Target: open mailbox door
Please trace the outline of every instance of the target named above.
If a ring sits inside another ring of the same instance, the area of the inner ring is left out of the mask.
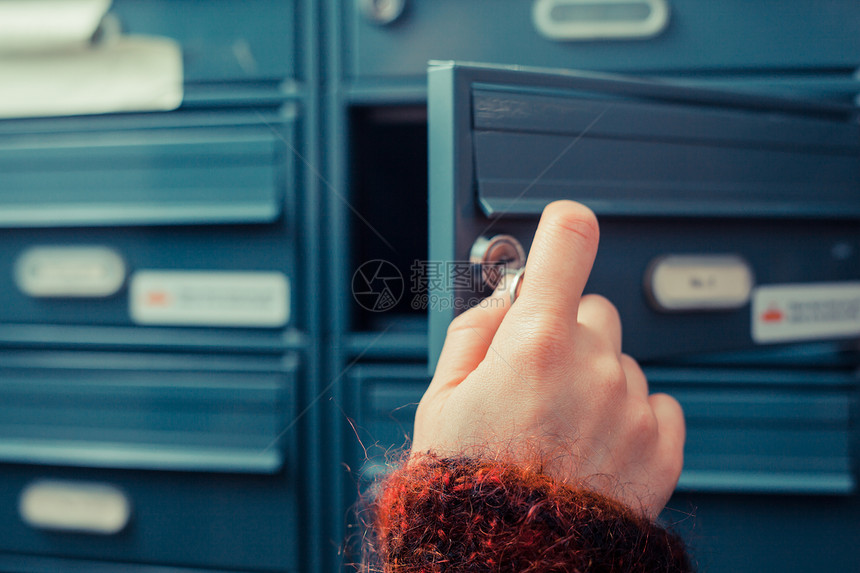
[[[605,295],[617,305],[624,323],[624,350],[644,362],[785,343],[856,339],[860,334],[860,131],[851,107],[679,86],[660,82],[593,74],[447,63],[432,63],[429,73],[430,260],[446,266],[445,280],[430,281],[430,363],[435,365],[449,321],[488,293],[477,268],[463,276],[475,241],[505,234],[520,242],[526,254],[543,206],[556,199],[573,199],[592,207],[601,222],[601,246],[587,290]]]

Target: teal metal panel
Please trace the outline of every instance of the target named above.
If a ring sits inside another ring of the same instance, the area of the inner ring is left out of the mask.
[[[177,112],[11,120],[0,121],[0,293],[6,302],[0,316],[0,394],[4,395],[0,451],[0,519],[4,524],[0,552],[1,571],[156,571],[161,572],[326,570],[329,515],[323,501],[329,470],[318,464],[326,427],[313,400],[319,390],[320,302],[319,171],[320,160],[318,6],[311,2],[259,0],[252,2],[173,0],[114,0],[105,31],[171,37],[179,43],[184,62],[185,100]],[[121,254],[130,272],[155,268],[238,272],[278,270],[291,280],[293,306],[289,323],[283,329],[136,325],[129,318],[127,283],[115,295],[99,299],[48,298],[39,300],[23,295],[12,278],[18,254],[38,245],[105,246]],[[22,523],[17,503],[24,486],[41,479],[110,483],[125,493],[132,504],[132,522],[115,537],[37,530]]]
[[[297,567],[303,467],[299,426],[295,426],[298,397],[308,383],[296,353],[280,356],[205,355],[8,351],[0,355],[2,410],[0,450],[0,517],[5,525],[0,552],[81,559],[236,569],[290,570]],[[43,529],[23,520],[19,503],[26,487],[44,479],[68,484],[108,484],[120,491],[132,508],[128,525],[113,535],[99,535]]]
[[[210,0],[202,3],[192,0],[151,0],[143,2],[135,0],[114,0],[110,11],[118,21],[122,33],[169,37],[179,42],[183,55],[185,80],[190,83],[205,82],[285,80],[301,72],[302,39],[299,33],[300,7],[306,3],[295,0],[255,0],[251,2],[235,2],[228,0]]]
[[[860,218],[860,198],[855,175],[860,169],[860,135],[856,126],[846,121],[849,112],[828,114],[828,110],[780,110],[777,102],[770,108],[741,101],[734,107],[697,100],[695,94],[666,94],[664,101],[653,101],[646,91],[638,102],[634,88],[609,90],[602,97],[588,92],[590,78],[584,78],[582,90],[537,96],[527,84],[517,94],[508,86],[473,90],[473,134],[479,202],[488,216],[538,214],[551,199],[572,198],[590,205],[599,215],[658,216],[808,217]],[[548,167],[548,158],[558,159]],[[575,148],[567,150],[575,138]]]
[[[838,69],[853,70],[860,59],[860,47],[855,39],[860,28],[860,9],[852,0],[793,0],[776,5],[735,0],[713,4],[696,0],[669,0],[669,26],[653,38],[580,41],[559,41],[542,36],[532,21],[533,2],[514,0],[496,1],[490,11],[480,0],[409,0],[401,17],[384,25],[364,16],[356,2],[346,2],[343,18],[345,77],[370,81],[403,77],[422,78],[428,59],[452,59],[520,65],[644,73],[694,72],[701,71],[724,73],[735,71],[782,73],[795,70]]]
[[[856,491],[856,478],[854,474],[853,413],[858,387],[857,378],[851,370],[819,371],[799,368],[783,370],[724,368],[656,368],[645,368],[651,390],[666,392],[676,397],[683,406],[688,429],[684,470],[679,486],[679,491],[710,491],[727,492],[849,495]]]
[[[0,354],[0,462],[155,470],[212,471],[270,474],[281,470],[288,443],[280,443],[280,432],[295,417],[297,386],[304,382],[298,371],[297,356],[290,355],[286,360],[270,357],[221,356],[208,358],[186,355],[10,351]]]
[[[860,509],[860,497],[830,496],[718,495],[677,492],[662,515],[665,522],[675,526],[683,535],[699,571],[717,572],[776,571],[798,573],[823,570],[844,573],[856,572],[860,549],[856,542]]]
[[[6,124],[0,137],[0,191],[0,227],[20,227],[272,223],[281,216],[288,196],[295,195],[295,122],[279,117],[224,111],[217,120],[212,114],[186,113],[162,114],[147,123],[136,117],[89,118],[85,132],[68,132],[81,120],[21,121]],[[55,133],[45,133],[52,125]]]
[[[301,549],[297,541],[300,527],[299,468],[292,467],[274,475],[250,475],[227,473],[150,472],[4,464],[0,479],[0,517],[4,525],[0,553],[10,558],[16,555],[83,560],[206,569],[287,571],[296,570]],[[43,479],[58,480],[70,484],[108,484],[122,492],[132,508],[128,525],[115,535],[101,535],[36,529],[23,521],[19,509],[19,498],[27,486]],[[114,565],[114,571],[123,570],[122,565]],[[0,571],[4,566],[4,558],[0,557]]]
[[[163,114],[29,120],[0,123],[0,164],[5,175],[0,178],[0,226],[7,228],[0,245],[0,289],[8,303],[0,312],[0,320],[7,324],[131,326],[129,291],[132,275],[139,270],[246,272],[279,272],[288,278],[292,305],[288,326],[306,327],[307,304],[299,304],[306,287],[300,268],[309,257],[298,254],[301,249],[315,248],[302,240],[316,220],[298,213],[308,199],[301,190],[306,172],[299,160],[302,134],[295,101],[276,109],[244,110],[187,110]],[[16,267],[31,247],[100,247],[112,250],[124,263],[127,278],[112,297],[35,297],[21,288]]]

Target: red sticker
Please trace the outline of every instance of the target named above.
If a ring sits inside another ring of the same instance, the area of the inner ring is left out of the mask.
[[[765,311],[760,317],[763,322],[770,323],[781,322],[785,316],[782,310],[776,307],[772,307]]]

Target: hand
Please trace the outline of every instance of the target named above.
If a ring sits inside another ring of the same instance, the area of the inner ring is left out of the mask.
[[[682,410],[676,399],[664,394],[649,395],[647,381],[636,361],[621,352],[621,325],[617,311],[607,299],[594,295],[581,296],[597,251],[599,232],[595,215],[583,205],[564,200],[545,207],[529,255],[520,295],[512,306],[506,292],[498,292],[452,321],[434,376],[417,409],[412,454],[431,451],[441,455],[467,454],[500,458],[544,471],[554,478],[613,497],[654,520],[672,494],[682,468],[685,427]]]

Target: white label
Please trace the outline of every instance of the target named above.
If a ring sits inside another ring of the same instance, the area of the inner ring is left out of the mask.
[[[535,0],[532,12],[533,22],[537,30],[548,38],[565,41],[580,40],[620,39],[649,38],[660,34],[667,26],[670,14],[669,3],[665,0]]]
[[[107,297],[117,293],[125,281],[126,269],[123,259],[116,251],[106,247],[85,247],[44,246],[27,249],[18,259],[15,268],[15,281],[21,292],[32,297],[61,297],[92,298]]]
[[[660,259],[652,266],[650,283],[651,295],[660,310],[679,311],[722,310],[740,308],[748,303],[753,283],[753,277],[749,265],[740,257],[729,255],[701,255],[697,256],[671,255]]]
[[[43,529],[109,535],[118,533],[127,525],[131,512],[131,505],[125,494],[115,487],[108,484],[67,482],[48,480],[33,482],[23,490],[19,502],[19,514],[23,521],[32,527]]]
[[[289,279],[279,272],[141,271],[133,274],[130,289],[130,311],[133,321],[139,324],[150,325],[250,327],[282,327],[289,321],[290,296]]]
[[[848,283],[828,283],[763,286],[755,290],[752,308],[752,337],[756,343],[769,343],[860,336],[860,282]]]

